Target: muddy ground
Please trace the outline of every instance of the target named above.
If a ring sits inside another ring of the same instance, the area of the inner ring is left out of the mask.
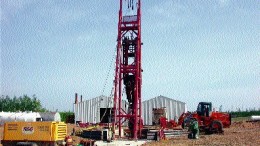
[[[225,128],[224,130],[224,134],[220,134],[206,135],[201,134],[199,139],[193,140],[187,138],[187,135],[185,135],[171,139],[166,140],[162,140],[158,142],[149,142],[144,145],[147,146],[169,146],[174,145],[178,146],[197,145],[214,145],[219,146],[219,145],[223,146],[238,145],[259,146],[260,144],[260,122],[256,122],[236,121],[238,122],[233,122],[233,123],[230,128]],[[72,136],[73,140],[73,142],[75,145],[80,142],[83,138],[78,137],[76,136]],[[78,128],[71,124],[68,124],[68,134],[70,134],[71,133],[73,128],[77,128],[75,129],[78,130]],[[0,137],[2,140],[3,134],[3,127],[0,127]],[[1,143],[0,146],[2,146]]]

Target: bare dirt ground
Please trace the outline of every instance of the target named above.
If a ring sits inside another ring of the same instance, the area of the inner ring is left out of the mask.
[[[224,130],[224,134],[219,134],[205,135],[201,134],[199,139],[194,140],[192,139],[188,139],[186,135],[167,140],[162,140],[158,142],[149,142],[144,145],[146,146],[170,146],[174,145],[179,146],[200,145],[204,145],[208,146],[213,145],[219,146],[219,145],[223,146],[242,145],[255,146],[259,146],[260,144],[260,122],[253,122],[239,121],[233,123],[230,128],[225,128]],[[72,136],[74,145],[78,144],[83,138],[81,138],[76,136]],[[75,130],[78,130],[78,127],[76,127],[72,124],[68,124],[68,134],[71,134],[73,128],[75,128]],[[0,138],[2,141],[3,135],[3,127],[0,127]],[[0,146],[2,146],[1,143]]]
[[[145,146],[159,146],[157,145],[164,146],[170,146],[174,145],[178,146],[197,145],[204,145],[208,146],[213,145],[220,146],[218,145],[225,146],[230,146],[235,145],[242,146],[246,145],[247,146],[259,146],[260,144],[260,122],[251,122],[242,121],[238,122],[234,122],[231,126],[230,128],[225,128],[224,130],[224,134],[201,135],[200,134],[200,138],[195,140],[187,138],[187,135],[168,140],[163,140],[159,142],[154,142],[146,143]]]
[[[182,146],[203,145],[208,146],[212,145],[219,146],[219,145],[224,146],[230,146],[234,145],[238,146],[242,145],[242,146],[246,145],[247,146],[260,146],[260,122],[248,122],[244,121],[240,121],[234,122],[233,123],[230,128],[225,128],[224,130],[224,134],[219,134],[205,135],[201,134],[199,139],[194,140],[192,139],[188,139],[186,135],[167,140],[162,140],[158,142],[149,142],[144,145],[145,146],[173,146],[171,145]],[[82,138],[77,137],[73,136],[74,144],[75,144],[79,143]],[[72,125],[67,126],[70,127],[67,129],[71,129],[75,126]],[[73,130],[68,130],[71,131]]]
[[[188,139],[186,135],[167,140],[162,140],[158,142],[149,142],[144,145],[147,146],[167,146],[178,145],[176,146],[203,145],[207,146],[214,145],[219,146],[219,145],[223,146],[242,145],[254,146],[259,146],[260,144],[260,122],[248,122],[244,121],[240,121],[234,122],[233,123],[230,128],[225,128],[224,130],[224,134],[219,134],[205,135],[201,134],[199,139],[194,140],[192,139]],[[75,144],[79,143],[82,138],[74,136],[73,138],[74,144]],[[68,125],[69,132],[70,131],[72,131],[73,125]]]

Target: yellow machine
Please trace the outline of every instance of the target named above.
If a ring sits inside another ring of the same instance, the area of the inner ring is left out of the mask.
[[[67,125],[63,122],[51,122],[47,121],[43,122],[38,121],[36,122],[6,122],[4,126],[4,133],[3,140],[0,142],[4,145],[2,146],[23,145],[26,143],[26,145],[40,146],[42,145],[51,146],[56,146],[61,144],[64,143],[65,138],[67,134]]]

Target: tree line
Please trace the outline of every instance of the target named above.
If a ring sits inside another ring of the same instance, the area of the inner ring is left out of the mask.
[[[15,112],[22,111],[22,112],[26,111],[39,112],[43,112],[47,111],[46,109],[42,107],[40,100],[34,95],[31,97],[25,95],[18,97],[15,96],[12,98],[7,95],[2,95],[0,99],[0,111],[9,112]]]
[[[260,115],[260,110],[252,110],[250,111],[242,111],[230,112],[233,118],[234,117],[248,117],[254,115]]]

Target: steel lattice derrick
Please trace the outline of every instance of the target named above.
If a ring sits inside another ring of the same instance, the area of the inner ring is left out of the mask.
[[[116,67],[115,72],[114,89],[114,110],[113,127],[118,126],[119,130],[119,136],[121,133],[122,123],[126,120],[128,121],[128,125],[131,132],[131,137],[137,139],[141,134],[142,125],[141,112],[141,84],[142,78],[141,71],[142,73],[141,64],[141,0],[130,0],[126,1],[120,0],[119,18],[118,27],[117,48]],[[128,111],[123,111],[121,106],[122,104],[122,100],[123,86],[126,93],[126,97],[129,104]],[[124,12],[130,9],[133,14],[123,16],[123,12]],[[126,8],[123,7],[126,6]]]

